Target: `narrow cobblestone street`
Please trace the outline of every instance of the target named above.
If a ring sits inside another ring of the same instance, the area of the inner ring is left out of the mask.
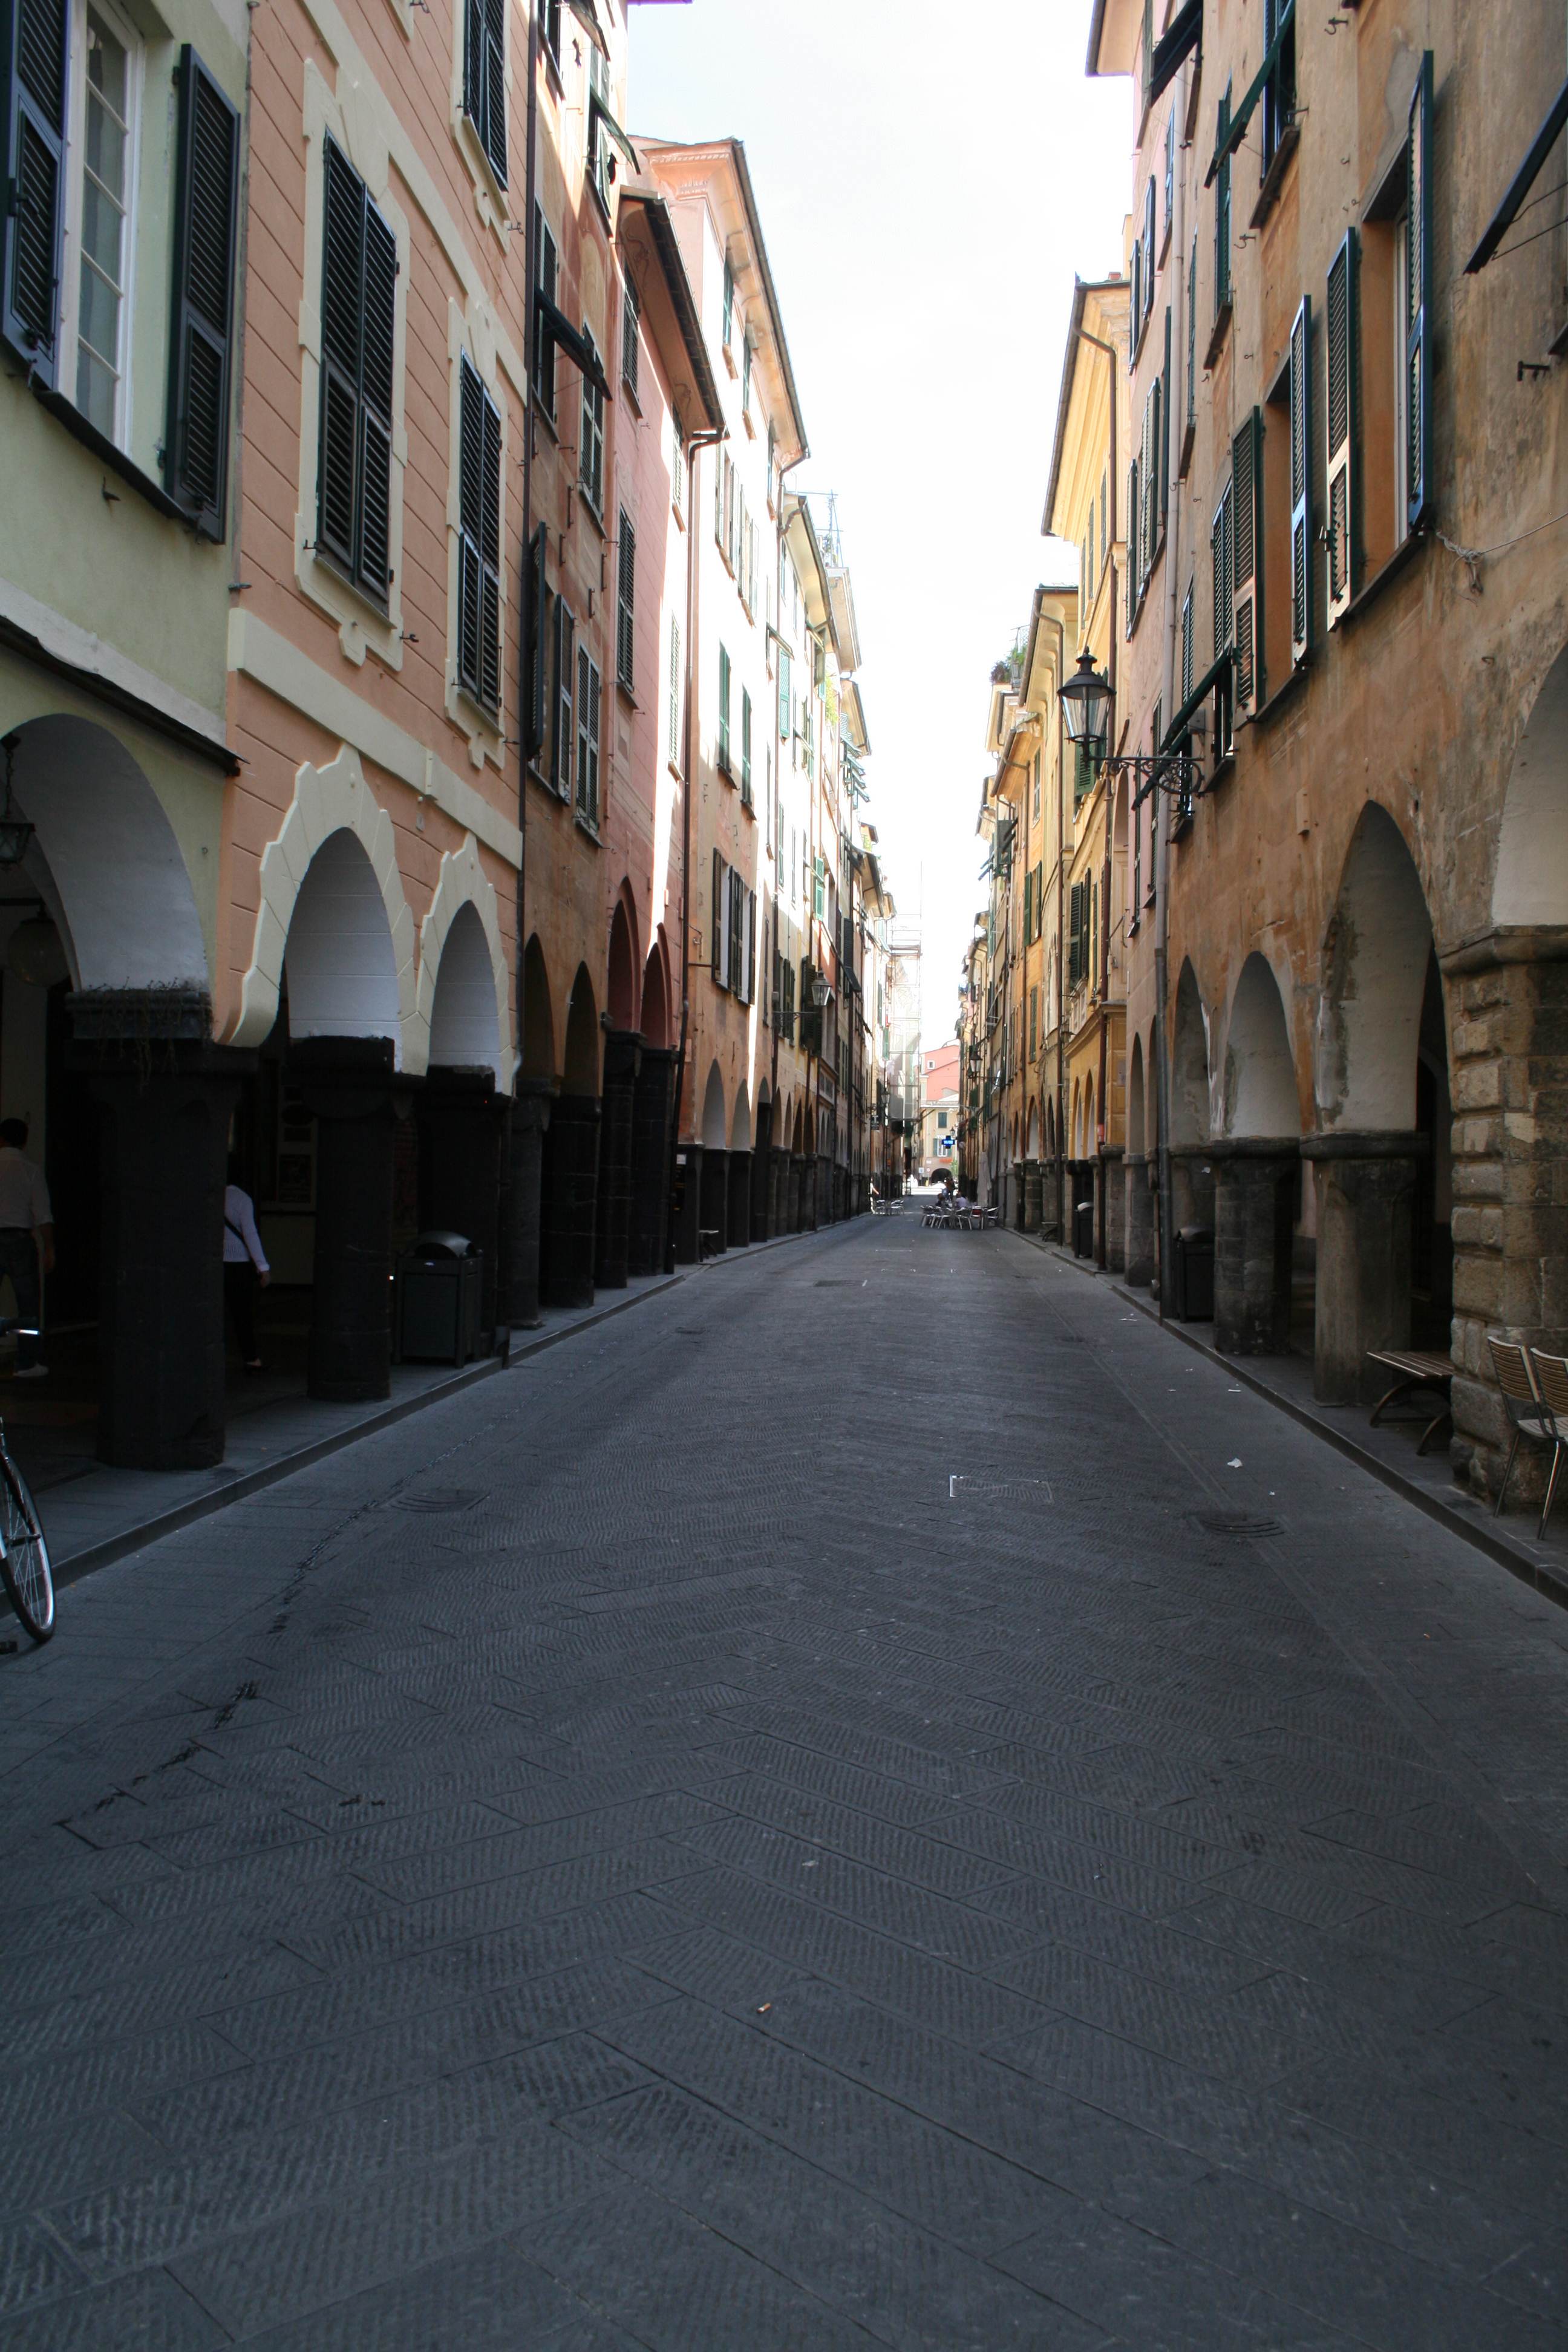
[[[65,1591],[53,1647],[0,1660],[7,1821],[0,2022],[0,2341],[8,2352],[191,2352],[239,2340],[278,2351],[835,2351],[853,2346],[1290,2352],[1551,2352],[1563,2342],[1562,2221],[1568,2192],[1568,1619],[1079,1273],[1012,1236],[925,1233],[907,1216],[731,1261]],[[731,1454],[714,1409],[741,1398],[748,1444]]]

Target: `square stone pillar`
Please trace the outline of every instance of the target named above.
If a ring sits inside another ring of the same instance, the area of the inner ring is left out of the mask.
[[[643,1276],[665,1271],[670,1199],[669,1133],[675,1055],[671,1049],[653,1047],[642,1045],[633,1098],[627,1258],[628,1276]]]
[[[540,1268],[540,1299],[543,1306],[572,1308],[591,1306],[595,1296],[594,1274],[596,1242],[596,1202],[601,1108],[598,1098],[563,1095],[552,1104],[542,1161]]]
[[[397,1115],[392,1040],[376,1038],[314,1037],[291,1043],[287,1066],[317,1125],[315,1235],[307,1385],[310,1396],[333,1402],[384,1400],[390,1393],[394,1130]]]
[[[612,1032],[605,1037],[597,1179],[595,1286],[611,1289],[627,1286],[636,1090],[641,1049],[640,1040],[634,1033]]]
[[[731,1150],[728,1156],[728,1201],[726,1238],[729,1247],[745,1247],[750,1244],[752,1154],[748,1151]]]
[[[1126,1261],[1125,1208],[1125,1187],[1122,1176],[1123,1147],[1112,1143],[1100,1146],[1100,1181],[1102,1262],[1110,1271],[1123,1272]]]
[[[700,1228],[715,1236],[710,1245],[718,1252],[727,1251],[729,1233],[729,1205],[728,1151],[707,1146],[703,1152],[701,1167]]]
[[[427,1138],[429,1174],[428,1228],[456,1232],[467,1237],[482,1254],[480,1323],[483,1331],[493,1332],[497,1320],[503,1123],[510,1109],[507,1097],[498,1097],[492,1070],[431,1066],[419,1097],[419,1118]]]
[[[1125,1279],[1131,1287],[1148,1287],[1154,1277],[1157,1191],[1152,1181],[1152,1161],[1146,1155],[1126,1153],[1121,1163],[1123,1172]]]
[[[1215,1178],[1215,1347],[1223,1353],[1240,1355],[1279,1355],[1289,1352],[1294,1182],[1300,1150],[1295,1139],[1221,1140],[1211,1147]]]
[[[540,1323],[539,1276],[542,1149],[552,1097],[548,1082],[519,1078],[506,1118],[506,1173],[501,1202],[499,1242],[500,1270],[497,1305],[498,1321],[507,1328],[532,1328]]]
[[[677,1147],[675,1181],[671,1202],[671,1235],[676,1264],[695,1264],[699,1255],[699,1229],[702,1221],[701,1213],[703,1147],[695,1143],[685,1143]]]
[[[1314,1393],[1328,1402],[1374,1402],[1389,1382],[1367,1362],[1368,1349],[1410,1346],[1414,1197],[1425,1139],[1415,1132],[1331,1132],[1302,1138],[1300,1154],[1314,1164],[1318,1207]]]

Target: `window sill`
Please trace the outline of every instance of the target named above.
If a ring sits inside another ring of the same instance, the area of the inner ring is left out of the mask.
[[[640,420],[643,414],[641,403],[637,388],[623,370],[621,377],[621,389],[626,399],[634,413]]]
[[[548,80],[557,100],[564,100],[564,86],[559,58],[547,41],[542,37],[539,44],[539,55],[545,68]]]
[[[748,438],[754,440],[756,436],[756,427],[749,409],[742,412],[742,421]]]
[[[1300,143],[1300,118],[1298,114],[1287,128],[1263,178],[1258,197],[1248,226],[1255,230],[1262,227],[1278,202],[1282,184]]]
[[[390,600],[378,598],[351,573],[331,552],[313,542],[305,551],[310,556],[311,563],[326,572],[336,585],[346,591],[384,628],[390,623]]]
[[[449,682],[451,691],[458,702],[492,735],[499,736],[500,726],[500,715],[499,710],[484,704],[472,690],[460,678],[452,677]]]
[[[1205,373],[1213,369],[1223,350],[1229,332],[1234,309],[1233,294],[1227,294],[1217,313],[1205,356],[1204,364]]]
[[[1249,726],[1267,728],[1299,698],[1305,688],[1311,667],[1310,656],[1294,666],[1283,684],[1259,706],[1246,723]]]
[[[576,485],[578,499],[587,514],[598,536],[604,539],[606,535],[606,528],[603,513],[581,481]]]
[[[1425,529],[1409,533],[1372,577],[1358,592],[1345,610],[1332,625],[1336,630],[1352,625],[1382,594],[1391,583],[1411,564],[1428,543],[1429,534]]]
[[[625,703],[628,709],[635,714],[640,711],[642,706],[637,701],[633,687],[618,676],[616,680],[616,688],[618,698]]]
[[[684,772],[675,761],[666,761],[667,772],[677,784],[684,784]]]
[[[198,530],[194,518],[180,507],[155,479],[143,472],[125,452],[100,432],[64,394],[32,380],[30,387],[42,406],[94,457],[134,489],[159,514],[189,526],[197,537],[212,540],[215,535]]]
[[[686,519],[681,506],[672,499],[670,509],[672,519],[679,530],[684,534],[687,529]]]
[[[592,841],[596,847],[602,846],[601,839],[596,822],[579,809],[574,814],[574,822],[577,829]]]
[[[531,389],[531,400],[534,415],[544,426],[552,444],[559,446],[559,430],[555,415],[546,404],[536,384]]]
[[[1195,442],[1195,416],[1184,423],[1178,463],[1178,479],[1184,481],[1187,478]]]
[[[739,372],[731,343],[726,341],[721,347],[723,361],[731,379],[738,379]]]
[[[1212,792],[1218,786],[1230,781],[1236,771],[1236,754],[1233,747],[1217,759],[1205,784],[1205,791]]]

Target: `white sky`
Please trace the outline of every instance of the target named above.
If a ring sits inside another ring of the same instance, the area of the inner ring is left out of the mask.
[[[872,757],[870,806],[900,909],[923,912],[923,1031],[929,1042],[952,1034],[962,953],[982,894],[976,820],[990,667],[1010,649],[1037,583],[1077,577],[1073,551],[1039,536],[1074,270],[1089,278],[1120,267],[1132,130],[1129,85],[1084,78],[1089,0],[994,0],[984,10],[929,0],[693,0],[631,6],[629,130],[681,141],[735,136],[744,141],[812,451],[791,488],[837,492],[845,555],[853,574]]]

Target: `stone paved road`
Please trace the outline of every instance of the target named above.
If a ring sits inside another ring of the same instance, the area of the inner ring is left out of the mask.
[[[8,2352],[191,2352],[238,2341],[281,2352],[834,2352],[866,2347],[1542,2352],[1563,2346],[1568,2152],[1568,1621],[1076,1272],[1010,1236],[940,1236],[900,1222],[860,1225],[714,1270],[68,1591],[53,1650],[0,1662],[6,1854],[0,1927],[0,2344]]]

